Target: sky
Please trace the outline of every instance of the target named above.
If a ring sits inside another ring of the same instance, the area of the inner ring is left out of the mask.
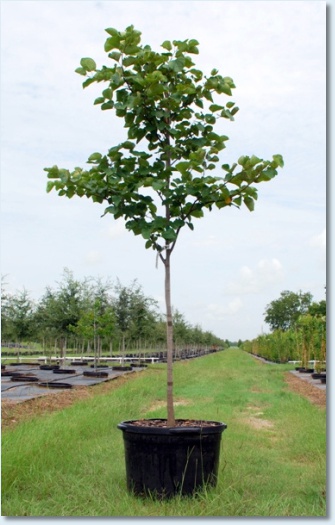
[[[251,339],[270,330],[264,319],[265,308],[284,291],[311,293],[316,302],[325,299],[326,271],[326,3],[322,1],[195,1],[191,0],[175,1],[12,1],[1,0],[1,271],[10,293],[26,288],[35,300],[41,298],[47,286],[53,287],[67,267],[78,280],[89,276],[121,281],[125,286],[137,279],[145,294],[156,299],[164,312],[164,268],[152,250],[145,250],[143,240],[125,229],[122,220],[115,221],[111,215],[101,218],[105,207],[80,198],[60,198],[56,192],[46,194],[46,168],[55,165],[69,169],[84,165],[90,154],[96,151],[103,152],[127,138],[121,122],[111,111],[102,111],[92,103],[106,85],[82,89],[83,78],[74,72],[82,57],[92,57],[100,67],[110,61],[103,49],[108,26],[121,30],[132,24],[142,32],[142,42],[158,51],[165,40],[198,39],[200,54],[194,57],[196,67],[208,75],[214,67],[224,76],[233,77],[236,87],[231,98],[240,108],[234,122],[224,121],[220,129],[229,139],[220,164],[233,162],[243,155],[256,155],[266,160],[278,153],[283,155],[285,165],[274,180],[259,185],[255,210],[227,208],[209,213],[195,224],[195,230],[182,232],[172,256],[172,303],[192,325],[196,324],[222,338],[232,341]]]

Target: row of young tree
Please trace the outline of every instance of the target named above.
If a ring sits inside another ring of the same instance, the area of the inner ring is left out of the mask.
[[[301,361],[303,367],[307,367],[310,360],[316,360],[316,369],[325,369],[326,365],[326,300],[314,303],[312,294],[299,292],[283,291],[279,299],[273,301],[266,307],[265,316],[265,321],[273,331],[269,334],[263,334],[252,340],[243,342],[243,349],[251,353],[272,361],[285,363],[290,360]]]
[[[71,271],[65,268],[61,280],[55,288],[47,287],[40,300],[34,302],[26,289],[13,294],[6,293],[5,285],[2,294],[1,322],[2,328],[2,346],[28,344],[32,342],[39,343],[44,351],[53,350],[62,358],[67,349],[83,355],[93,353],[101,356],[104,351],[108,353],[135,350],[165,350],[166,340],[166,323],[164,315],[159,311],[157,301],[145,295],[141,286],[136,279],[126,287],[117,279],[114,283],[109,280],[86,278],[82,280],[76,279]],[[203,331],[201,327],[191,325],[178,310],[174,310],[173,317],[176,347],[182,347],[186,345],[198,346],[224,346],[224,342],[208,331]]]

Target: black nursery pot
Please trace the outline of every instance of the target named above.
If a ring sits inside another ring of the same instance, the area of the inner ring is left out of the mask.
[[[221,436],[227,425],[220,422],[207,426],[206,423],[214,423],[204,421],[202,426],[197,425],[190,427],[181,427],[135,426],[133,420],[120,423],[117,427],[122,430],[124,439],[127,486],[128,490],[136,495],[143,496],[151,495],[160,498],[168,498],[177,494],[190,495],[207,485],[215,486],[217,481],[219,463]]]

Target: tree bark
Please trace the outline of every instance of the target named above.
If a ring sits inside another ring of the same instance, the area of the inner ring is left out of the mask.
[[[167,426],[175,426],[175,421],[173,397],[173,326],[171,300],[171,289],[170,266],[170,259],[171,251],[167,247],[165,261],[165,291],[166,313],[167,344]]]

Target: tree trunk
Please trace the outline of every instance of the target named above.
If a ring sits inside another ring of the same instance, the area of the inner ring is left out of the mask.
[[[169,248],[167,248],[165,262],[165,291],[166,313],[167,342],[167,426],[175,426],[175,420],[173,398],[173,328],[171,298],[171,290],[170,267],[170,258],[171,252]]]
[[[125,334],[123,331],[122,336],[122,345],[121,362],[121,366],[124,366],[125,358]]]

